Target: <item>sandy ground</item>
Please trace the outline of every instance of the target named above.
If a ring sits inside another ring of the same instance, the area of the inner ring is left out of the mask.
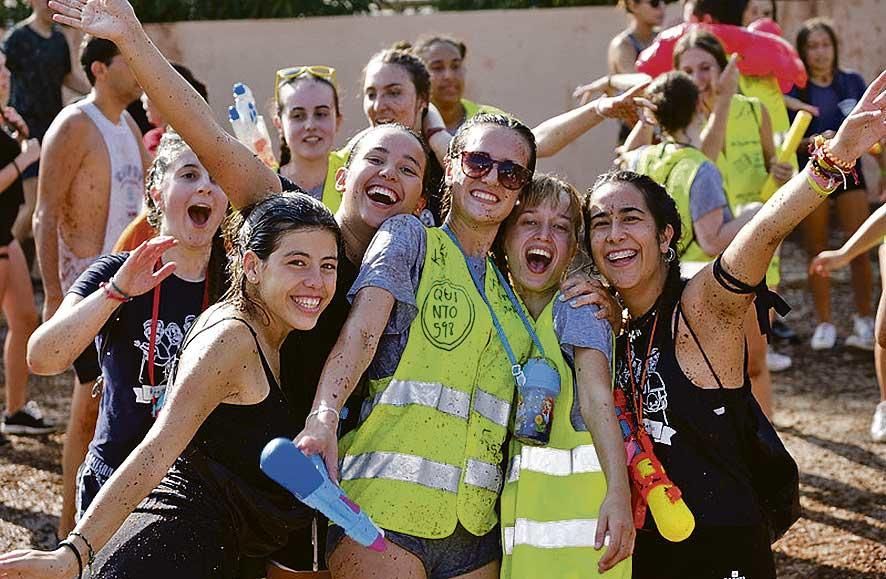
[[[794,308],[787,320],[804,338],[802,345],[779,346],[779,350],[793,356],[794,368],[775,377],[776,426],[800,467],[803,516],[775,546],[779,577],[791,578],[886,579],[886,444],[871,443],[868,432],[871,416],[878,397],[871,354],[842,347],[842,340],[851,330],[851,304],[847,273],[841,271],[834,283],[835,318],[841,338],[836,349],[829,352],[813,352],[806,346],[814,324],[810,298],[804,293],[802,253],[792,241],[785,244],[785,282],[782,293]],[[0,449],[0,552],[27,546],[47,548],[53,543],[60,507],[61,476],[60,459],[62,434],[36,438],[10,437],[12,443]],[[57,378],[32,380],[32,397],[41,403],[49,419],[61,424],[66,420],[71,380],[71,373]]]

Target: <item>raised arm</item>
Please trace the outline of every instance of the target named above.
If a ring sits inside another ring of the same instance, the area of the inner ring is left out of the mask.
[[[548,157],[552,156],[607,118],[615,118],[631,121],[636,121],[637,115],[637,105],[633,99],[645,89],[647,83],[636,86],[623,94],[613,97],[601,97],[583,105],[544,121],[533,129],[538,149],[538,157]]]
[[[197,92],[175,71],[146,34],[127,0],[52,0],[48,5],[59,13],[53,16],[55,21],[113,41],[118,47],[145,92],[167,121],[183,138],[193,150],[213,178],[227,194],[233,206],[239,208],[258,201],[269,193],[281,192],[281,183],[276,174],[216,122],[209,106]]]
[[[812,187],[807,177],[809,169],[805,169],[783,186],[776,193],[737,235],[722,254],[722,263],[724,270],[745,284],[754,286],[763,279],[770,261],[778,245],[799,223],[826,199]],[[864,95],[829,143],[831,153],[835,158],[848,161],[857,159],[875,143],[886,137],[886,72],[883,72],[868,88]],[[718,310],[721,314],[739,319],[744,316],[753,295],[731,293],[713,279],[710,265],[692,280],[689,287],[694,289],[694,300],[702,300],[697,304]]]
[[[739,74],[737,66],[737,54],[733,54],[727,65],[723,70],[717,82],[713,106],[701,135],[701,150],[712,162],[716,163],[720,154],[724,149],[729,114],[733,97],[738,89]]]
[[[67,295],[55,315],[35,330],[28,342],[28,364],[32,372],[39,375],[52,375],[62,373],[82,353],[122,303],[111,296],[122,297],[112,288],[110,293],[98,289],[86,298],[72,293]],[[142,295],[160,283],[174,271],[175,263],[168,263],[155,272],[154,265],[163,253],[175,244],[174,238],[163,236],[145,242],[130,254],[117,272],[111,278],[116,286],[130,296]]]
[[[869,216],[844,245],[838,249],[820,252],[810,263],[810,273],[826,276],[832,271],[846,266],[854,259],[863,253],[880,244],[886,234],[886,205],[881,205],[873,214]]]
[[[224,400],[234,397],[241,392],[244,384],[254,381],[256,376],[263,375],[258,362],[253,339],[241,322],[228,321],[220,324],[196,337],[182,355],[174,385],[161,412],[147,435],[105,485],[74,530],[86,537],[97,551],[104,546],[135,508],[159,483],[175,460],[183,451],[207,416]],[[77,564],[72,552],[65,547],[51,552],[19,551],[0,556],[0,576],[62,579],[77,575]],[[87,555],[85,543],[75,539],[74,544],[78,548],[85,564]],[[244,359],[253,361],[244,370]]]

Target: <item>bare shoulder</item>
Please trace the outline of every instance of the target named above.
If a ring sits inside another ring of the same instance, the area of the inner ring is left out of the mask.
[[[239,367],[244,367],[242,361],[252,359],[257,353],[256,342],[248,322],[232,308],[222,305],[209,310],[201,316],[190,331],[187,343],[182,352],[182,360],[188,359],[193,364],[213,369],[214,373],[232,372]]]
[[[50,147],[55,143],[64,143],[66,147],[74,147],[66,152],[73,152],[79,149],[86,150],[92,146],[92,140],[100,136],[96,127],[87,114],[75,103],[64,108],[55,118],[49,128],[44,140],[44,147]]]

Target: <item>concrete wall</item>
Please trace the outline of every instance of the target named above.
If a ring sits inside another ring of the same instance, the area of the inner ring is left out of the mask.
[[[298,64],[327,64],[337,68],[345,120],[339,143],[366,125],[360,102],[360,73],[370,54],[401,39],[413,39],[422,32],[449,31],[463,38],[468,46],[466,97],[508,110],[531,125],[572,107],[571,93],[574,87],[606,73],[606,49],[610,38],[625,26],[625,15],[613,6],[559,9],[470,12],[404,16],[365,16],[280,20],[193,22],[148,26],[150,35],[169,58],[188,65],[209,88],[211,102],[218,119],[225,119],[232,84],[240,80],[249,84],[261,102],[273,96],[273,77],[275,69]],[[870,80],[886,63],[886,43],[882,34],[885,0],[809,1],[779,2],[788,38],[793,38],[798,23],[811,15],[833,15],[845,44],[841,63],[859,70]],[[617,127],[611,121],[580,139],[555,157],[540,163],[540,168],[562,174],[582,189],[610,165]],[[680,5],[669,6],[669,21],[676,20]]]

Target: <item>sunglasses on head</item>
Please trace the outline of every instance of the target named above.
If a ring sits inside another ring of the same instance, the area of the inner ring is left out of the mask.
[[[511,190],[517,190],[522,188],[530,181],[532,174],[530,170],[510,160],[495,160],[488,154],[484,152],[474,152],[464,151],[460,155],[462,170],[467,176],[473,179],[480,179],[489,174],[493,167],[497,165],[497,174],[498,182],[504,187]]]
[[[279,102],[279,91],[282,85],[287,83],[295,79],[305,76],[311,76],[323,79],[329,81],[337,91],[336,68],[323,65],[308,65],[301,66],[289,67],[277,70],[275,76],[275,102]]]

